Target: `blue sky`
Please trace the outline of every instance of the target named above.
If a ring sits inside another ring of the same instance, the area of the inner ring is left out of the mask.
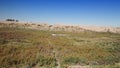
[[[21,21],[38,22],[46,22],[50,24],[60,23],[65,24],[70,24],[89,25],[106,26],[120,26],[120,0],[0,0],[0,20],[3,20],[8,18],[12,18],[17,19]]]

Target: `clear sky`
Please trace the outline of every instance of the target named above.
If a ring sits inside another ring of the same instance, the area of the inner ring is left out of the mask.
[[[6,19],[8,18],[12,18],[17,19],[21,21],[38,22],[46,22],[50,24],[60,23],[65,24],[72,24],[89,25],[106,26],[120,26],[120,0],[0,0],[0,20]]]

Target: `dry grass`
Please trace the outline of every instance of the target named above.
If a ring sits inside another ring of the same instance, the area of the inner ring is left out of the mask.
[[[100,33],[88,31],[82,32],[72,32],[52,31],[48,31],[29,29],[20,28],[6,27],[1,27],[0,30],[0,62],[1,68],[6,67],[4,68],[15,67],[24,67],[22,68],[31,67],[36,67],[51,68],[55,67],[56,63],[55,57],[52,51],[53,51],[54,48],[56,50],[58,54],[57,56],[60,60],[61,66],[63,67],[66,65],[72,65],[76,64],[85,65],[105,65],[109,64],[109,65],[113,64],[118,63],[120,62],[120,45],[120,34],[108,33]],[[59,36],[54,37],[50,34],[54,34],[52,33],[59,34],[65,34],[68,36]]]

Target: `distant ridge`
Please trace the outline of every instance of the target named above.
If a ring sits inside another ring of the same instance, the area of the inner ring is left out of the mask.
[[[87,30],[91,31],[100,32],[107,32],[116,33],[120,33],[120,27],[109,27],[95,26],[84,26],[80,25],[74,26],[76,25],[70,25],[56,24],[52,25],[45,23],[41,23],[37,24],[39,23],[24,22],[9,21],[0,21],[0,27],[9,26],[11,27],[24,28],[36,29],[43,30],[58,31],[63,31],[76,32],[87,31]]]

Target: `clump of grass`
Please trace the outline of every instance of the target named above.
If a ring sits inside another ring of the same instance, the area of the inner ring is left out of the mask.
[[[69,57],[65,59],[64,59],[63,63],[68,65],[69,64],[74,64],[87,65],[88,64],[85,58],[73,57]]]

